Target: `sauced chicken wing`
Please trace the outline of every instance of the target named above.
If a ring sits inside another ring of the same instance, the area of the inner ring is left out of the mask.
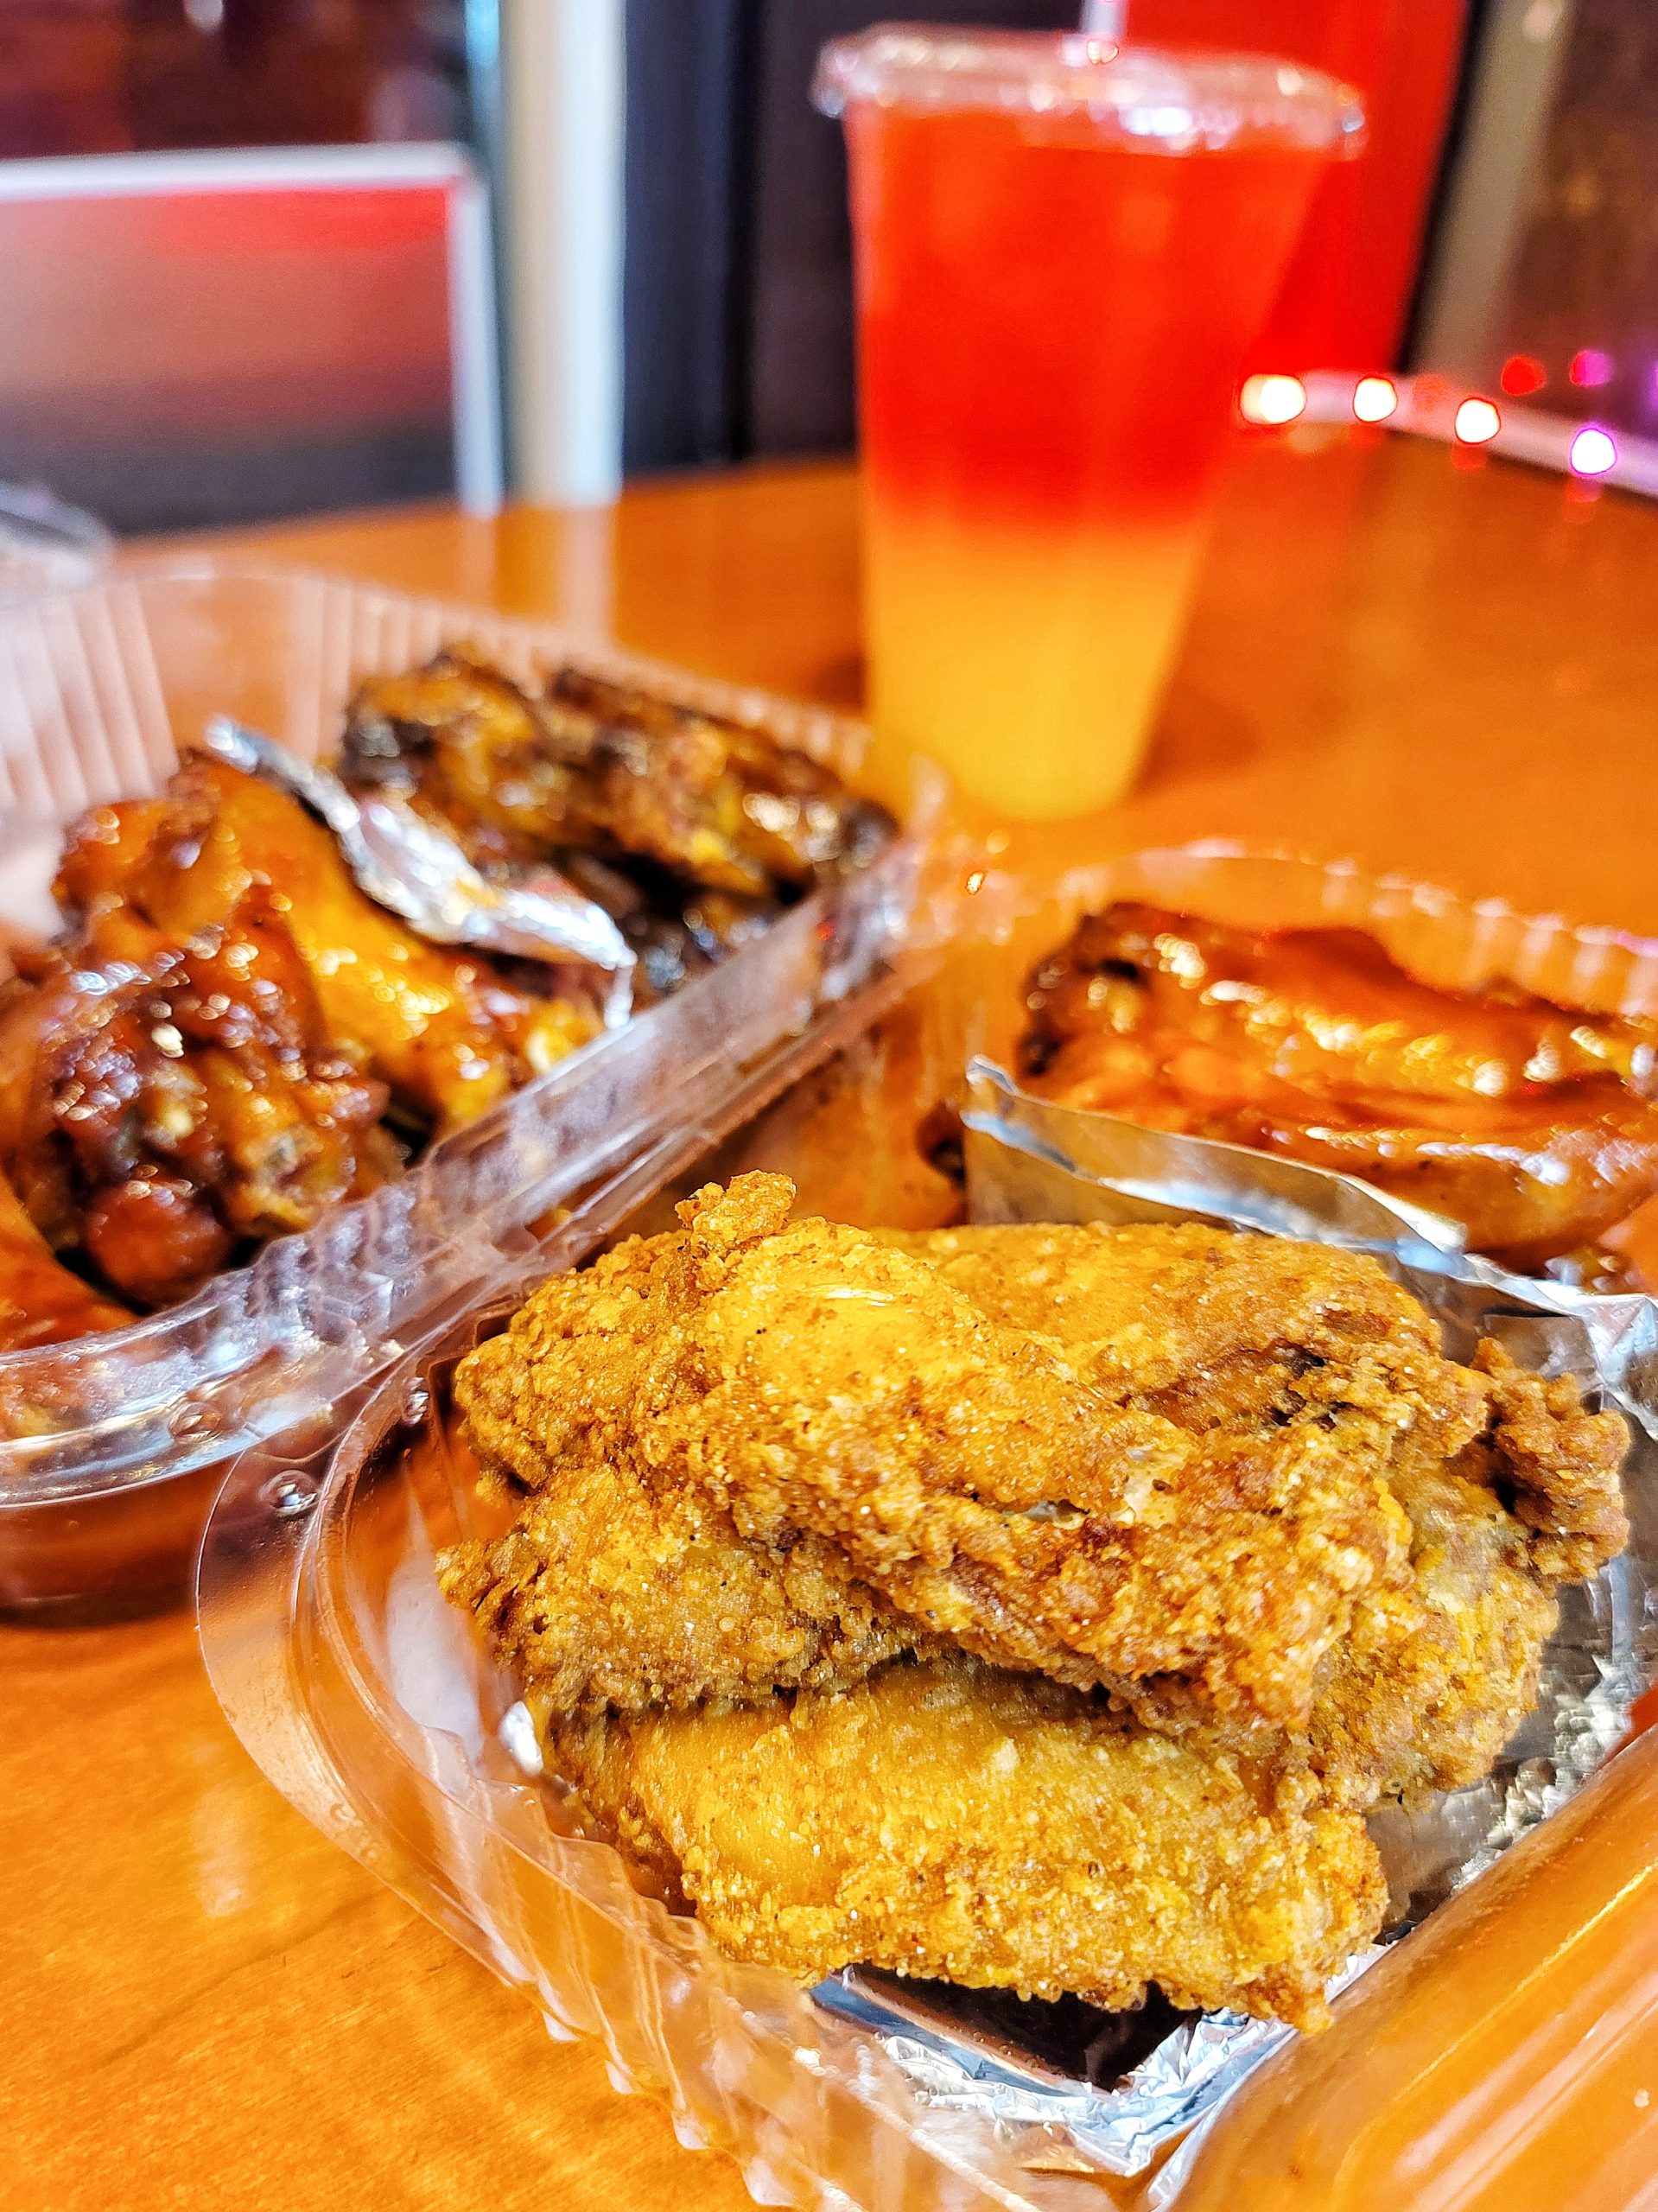
[[[479,857],[510,860],[582,851],[606,861],[645,862],[681,882],[758,910],[867,860],[891,833],[891,819],[807,756],[785,751],[762,733],[613,683],[574,666],[560,670],[539,698],[463,654],[446,652],[416,674],[365,683],[353,705],[341,772],[356,783],[392,780],[414,791],[469,837]]]
[[[378,1126],[385,1090],[326,1035],[309,979],[265,891],[256,887],[238,900],[223,925],[181,943],[122,906],[102,907],[72,941],[19,955],[19,974],[0,991],[0,1161],[50,1246],[79,1254],[105,1282],[141,1306],[182,1299],[249,1245],[310,1225],[330,1203],[372,1189],[400,1165],[399,1152]],[[8,1300],[23,1303],[23,1289],[14,1278]]]
[[[592,1009],[559,999],[538,999],[507,982],[486,961],[429,943],[367,898],[353,881],[330,834],[286,793],[215,760],[197,757],[178,772],[168,802],[144,801],[99,810],[72,840],[59,880],[60,901],[72,911],[117,898],[179,940],[221,925],[251,887],[263,886],[308,971],[328,1032],[346,1051],[358,1051],[406,1114],[441,1131],[461,1125],[586,1040],[597,1028]]]
[[[1305,1728],[1320,1672],[1365,1592],[1407,1581],[1413,1526],[1391,1484],[1399,1465],[1444,1464],[1485,1432],[1490,1386],[1439,1355],[1433,1324],[1372,1262],[1325,1249],[1191,1229],[1128,1233],[1119,1275],[1109,1231],[969,1231],[1009,1241],[1005,1272],[1028,1291],[1005,1302],[953,1281],[950,1237],[891,1240],[813,1220],[785,1226],[791,1187],[781,1178],[749,1175],[689,1204],[686,1234],[622,1249],[603,1272],[556,1279],[461,1368],[456,1390],[481,1459],[540,1491],[569,1484],[591,1465],[626,1469],[659,1503],[692,1494],[719,1507],[746,1541],[775,1548],[809,1535],[823,1539],[919,1633],[943,1635],[995,1661],[1243,1723]],[[1141,1324],[1146,1290],[1166,1260],[1176,1260],[1181,1337]],[[1080,1317],[1070,1328],[1033,1325],[1066,1300],[1065,1268],[1081,1268]],[[1019,1238],[1062,1240],[1045,1258]]]
[[[1247,1146],[1363,1178],[1385,1191],[1464,1222],[1472,1246],[1527,1268],[1585,1246],[1658,1190],[1658,1023],[1572,1010],[1500,982],[1468,994],[1440,989],[1405,973],[1371,938],[1353,930],[1314,929],[1253,932],[1128,902],[1083,920],[1067,944],[1034,969],[1028,986],[1029,1023],[1019,1055],[1023,1080],[1039,1095],[1158,1128]]]
[[[0,1352],[29,1349],[125,1325],[135,1318],[131,1312],[98,1293],[60,1262],[31,1219],[4,1176],[0,1174]]]
[[[931,1664],[893,1664],[854,1689],[692,1711],[552,1722],[546,1731],[551,1764],[576,1786],[591,1815],[675,1899],[690,1903],[723,1949],[810,1981],[851,1961],[1049,1999],[1072,1991],[1107,2006],[1133,2006],[1154,1982],[1178,2005],[1232,2007],[1316,2027],[1324,2018],[1323,1984],[1381,1925],[1386,1894],[1375,1852],[1358,1816],[1310,1805],[1298,1780],[1136,1729],[1081,1694],[956,1656]]]

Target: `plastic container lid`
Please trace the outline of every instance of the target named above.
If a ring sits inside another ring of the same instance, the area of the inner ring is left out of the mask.
[[[1323,73],[1264,55],[1123,48],[1090,34],[1006,33],[889,23],[826,45],[819,57],[811,93],[820,111],[837,118],[851,105],[866,102],[928,112],[976,111],[1086,117],[1109,140],[1137,150],[1172,155],[1272,146],[1326,153],[1357,149],[1363,127],[1363,106],[1355,90]]]
[[[86,584],[108,565],[114,550],[114,537],[95,518],[56,499],[41,486],[0,484],[0,605],[48,593]]]

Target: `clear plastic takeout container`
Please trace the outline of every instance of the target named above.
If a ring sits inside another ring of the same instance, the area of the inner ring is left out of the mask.
[[[500,1274],[470,1313],[451,1313],[395,1370],[238,1462],[213,1512],[200,1559],[200,1630],[211,1679],[233,1726],[276,1783],[315,1822],[537,2005],[552,2031],[600,2038],[618,2088],[644,2089],[670,2106],[682,2142],[728,2152],[760,2202],[886,2212],[1077,2212],[1103,2203],[1163,2208],[1432,2203],[1437,2212],[1623,2202],[1600,2187],[1650,2145],[1650,2008],[1658,1983],[1658,1880],[1648,1844],[1658,1802],[1658,1731],[1638,1740],[1352,1985],[1323,2038],[1290,2038],[1197,2143],[1166,2144],[1135,2173],[1090,2170],[1058,2137],[931,2094],[876,2037],[772,1972],[736,1964],[632,1883],[613,1850],[576,1832],[557,1789],[527,1776],[508,1716],[517,1695],[438,1592],[434,1557],[480,1510],[441,1435],[443,1395],[454,1360],[550,1269],[571,1266],[620,1229],[669,1226],[671,1202],[703,1181],[760,1166],[791,1173],[804,1209],[864,1224],[928,1226],[952,1217],[956,1194],[918,1147],[918,1128],[977,1052],[1004,1058],[1021,1021],[1020,977],[1085,911],[1125,896],[1243,924],[1325,922],[1369,928],[1408,969],[1451,984],[1502,975],[1598,1008],[1658,1009],[1658,944],[1337,868],[1213,846],[1111,859],[1045,890],[993,878],[966,904],[957,938],[795,1046],[781,1096],[734,1091],[669,1175],[639,1162]]]
[[[121,1330],[0,1357],[0,1609],[103,1601],[137,1605],[182,1587],[218,1462],[333,1398],[370,1363],[389,1359],[456,1290],[498,1264],[499,1242],[707,1114],[740,1077],[879,968],[902,932],[917,889],[921,818],[933,801],[922,791],[911,822],[862,873],[815,892],[724,964],[590,1045],[423,1154],[403,1178],[369,1198],[334,1210],[312,1232],[280,1240],[183,1303]],[[311,760],[338,744],[346,699],[364,676],[413,666],[447,643],[466,641],[520,678],[563,653],[661,695],[753,724],[857,780],[867,733],[847,717],[662,667],[553,626],[308,573],[203,564],[135,567],[87,589],[0,610],[0,948],[57,925],[49,888],[66,824],[87,805],[158,790],[210,715],[229,714]]]

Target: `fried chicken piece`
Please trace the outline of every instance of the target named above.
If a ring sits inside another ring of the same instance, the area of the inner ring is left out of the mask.
[[[1557,1586],[1591,1576],[1628,1541],[1618,1477],[1628,1432],[1618,1415],[1585,1413],[1575,1382],[1531,1375],[1488,1340],[1471,1363],[1480,1415],[1476,1427],[1422,1426],[1392,1458],[1387,1481],[1411,1526],[1409,1569],[1404,1579],[1380,1579],[1357,1597],[1348,1631],[1320,1662],[1305,1748],[1314,1769],[1344,1802],[1458,1787],[1483,1775],[1534,1700],[1542,1651],[1558,1621]],[[1296,1304],[1295,1246],[1178,1226],[1124,1228],[1011,1226],[881,1234],[898,1248],[927,1260],[996,1320],[1050,1335],[1082,1362],[1099,1387],[1189,1424],[1295,1418],[1309,1378],[1298,1374],[1313,1325],[1308,1308]],[[1213,1726],[1176,1684],[1133,1689],[1135,1708],[1155,1726]],[[1267,1746],[1246,1728],[1225,1740]]]
[[[592,1818],[677,1902],[689,1903],[722,1949],[810,1981],[851,1962],[1050,1999],[1071,1991],[1106,2007],[1134,2006],[1154,1983],[1178,2006],[1234,2008],[1312,2028],[1324,2024],[1324,1983],[1379,1929],[1387,1901],[1378,1858],[1359,1817],[1307,1803],[1305,1783],[1145,1732],[1079,1693],[956,1656],[930,1664],[891,1664],[861,1687],[735,1707],[551,1723],[545,1732],[550,1764],[576,1788]]]
[[[1324,1249],[1184,1227],[1152,1249],[1129,1240],[1115,1277],[1109,1232],[1076,1232],[1129,1316],[1170,1254],[1185,1258],[1185,1348],[1128,1325],[1104,1350],[1091,1322],[1068,1344],[1056,1330],[1000,1321],[911,1245],[816,1220],[785,1225],[793,1187],[781,1176],[746,1175],[680,1208],[687,1233],[623,1249],[611,1274],[556,1278],[460,1368],[456,1390],[481,1460],[537,1489],[568,1483],[591,1464],[631,1469],[657,1501],[693,1494],[721,1507],[744,1539],[775,1548],[808,1533],[823,1539],[917,1630],[943,1636],[1000,1663],[1292,1730],[1306,1726],[1320,1664],[1346,1631],[1365,1589],[1404,1582],[1412,1532],[1388,1475],[1409,1454],[1442,1461],[1481,1432],[1487,1397],[1480,1379],[1442,1357],[1431,1319],[1370,1261]]]
[[[330,1204],[371,1190],[398,1170],[402,1156],[378,1124],[386,1091],[327,1037],[309,979],[264,887],[251,887],[221,925],[180,944],[122,905],[103,905],[73,938],[19,956],[19,974],[0,991],[0,1160],[49,1245],[77,1251],[123,1296],[144,1307],[181,1300],[250,1245],[310,1226]],[[85,1326],[112,1325],[87,1307]]]
[[[454,1546],[439,1558],[439,1580],[446,1596],[472,1613],[490,1649],[520,1683],[537,1717],[684,1706],[707,1697],[762,1700],[780,1688],[827,1689],[861,1681],[876,1666],[924,1641],[854,1577],[833,1548],[810,1535],[773,1547],[744,1541],[720,1507],[692,1492],[655,1495],[632,1469],[593,1461],[533,1491],[505,1536]]]
[[[538,698],[464,652],[445,652],[416,673],[365,683],[351,706],[340,772],[353,785],[392,781],[421,798],[470,840],[476,858],[501,861],[562,858],[569,848],[617,862],[644,862],[704,891],[762,904],[864,864],[893,833],[891,818],[807,756],[785,751],[764,734],[566,666]]]
[[[1021,1077],[1037,1095],[1160,1128],[1245,1146],[1362,1178],[1389,1193],[1463,1222],[1472,1247],[1524,1269],[1589,1245],[1658,1190],[1658,1022],[1565,1007],[1502,981],[1466,994],[1437,988],[1407,973],[1367,934],[1341,928],[1251,931],[1126,902],[1082,921],[1068,943],[1034,969],[1026,989],[1031,1019],[1018,1054]]]
[[[0,1174],[0,1352],[31,1349],[127,1325],[137,1317],[132,1312],[102,1296],[59,1261],[30,1218],[4,1176]]]
[[[596,1427],[582,1455],[554,1459],[510,1418],[511,1366],[484,1348],[460,1363],[453,1383],[464,1446],[477,1459],[487,1493],[520,1502],[513,1527],[503,1536],[454,1546],[438,1561],[445,1594],[473,1614],[497,1659],[520,1681],[533,1710],[551,1714],[688,1704],[704,1698],[764,1699],[778,1689],[855,1683],[886,1660],[931,1641],[886,1606],[828,1543],[794,1531],[777,1544],[746,1540],[721,1505],[696,1491],[656,1486],[631,1459],[614,1427]],[[538,1294],[548,1326],[566,1331],[578,1359],[618,1366],[648,1351],[660,1302],[677,1279],[679,1238],[630,1239],[581,1274],[553,1277]],[[594,1417],[613,1424],[617,1409],[594,1400]]]
[[[569,1001],[537,998],[511,984],[486,959],[430,944],[360,892],[328,831],[287,793],[210,757],[189,760],[174,779],[168,800],[99,809],[73,837],[57,885],[60,901],[73,913],[119,899],[178,941],[223,925],[252,887],[264,886],[309,975],[327,1032],[345,1051],[357,1051],[407,1115],[441,1133],[464,1124],[596,1033],[594,1011]]]

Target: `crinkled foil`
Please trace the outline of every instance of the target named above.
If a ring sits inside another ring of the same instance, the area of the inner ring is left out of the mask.
[[[1658,1671],[1658,1307],[1645,1296],[1600,1296],[1508,1274],[1464,1250],[1460,1228],[1337,1174],[1206,1141],[1169,1135],[1032,1098],[987,1061],[969,1069],[964,1145],[971,1218],[981,1222],[1131,1221],[1188,1218],[1324,1241],[1375,1254],[1442,1322],[1448,1352],[1465,1359],[1482,1334],[1498,1338],[1524,1365],[1577,1377],[1594,1402],[1613,1402],[1631,1418],[1632,1448],[1624,1475],[1633,1532],[1629,1549],[1591,1585],[1562,1591],[1560,1625],[1545,1656],[1538,1702],[1489,1779],[1412,1810],[1385,1808],[1370,1823],[1389,1878],[1395,1941],[1571,1796],[1625,1734],[1630,1706]],[[1153,2204],[1172,2202],[1204,2133],[1236,2089],[1295,2031],[1237,2015],[1172,2016],[1160,2041],[1113,2074],[1089,2058],[1086,2017],[1059,2040],[1008,2022],[1008,2002],[851,1971],[820,1986],[817,2002],[871,2031],[928,2103],[988,2118],[1030,2169],[1140,2174],[1167,2145],[1185,2138],[1152,2185]],[[1371,1948],[1329,1986],[1333,1996],[1382,1955]]]
[[[302,761],[262,734],[221,715],[207,722],[203,747],[227,764],[273,782],[295,796],[328,827],[363,892],[433,941],[592,970],[604,979],[599,993],[605,1027],[619,1027],[631,1012],[635,955],[611,916],[555,869],[543,866],[519,868],[499,879],[477,868],[455,840],[391,791],[359,798],[328,768]]]

